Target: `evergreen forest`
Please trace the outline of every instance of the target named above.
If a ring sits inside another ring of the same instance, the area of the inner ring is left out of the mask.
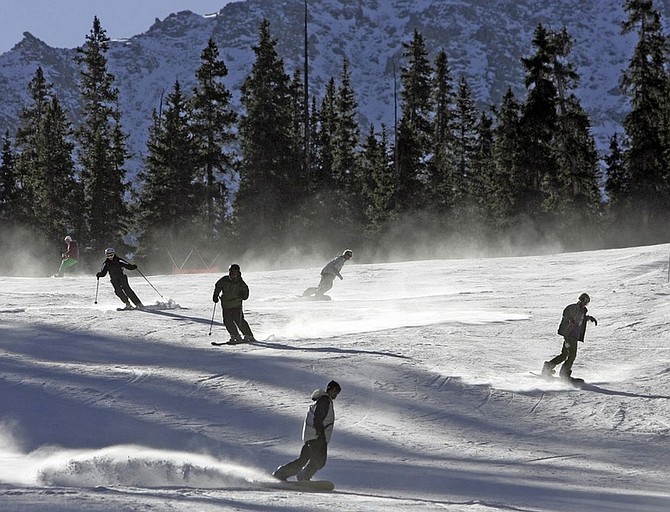
[[[105,247],[111,246],[152,272],[169,272],[195,250],[204,266],[218,260],[223,269],[233,260],[263,259],[277,266],[300,265],[305,257],[335,256],[347,246],[355,250],[357,261],[481,255],[530,254],[550,249],[577,250],[668,242],[670,213],[670,67],[667,37],[651,0],[626,0],[621,30],[638,37],[619,82],[630,106],[619,133],[612,134],[606,155],[597,151],[588,115],[575,92],[580,79],[570,55],[575,42],[567,30],[536,25],[531,46],[519,64],[524,70],[523,98],[514,95],[511,86],[499,104],[479,108],[466,76],[452,76],[450,57],[415,30],[404,43],[398,71],[395,126],[362,125],[348,58],[343,59],[339,76],[331,77],[323,91],[309,91],[306,69],[286,70],[267,19],[259,25],[252,69],[239,90],[242,108],[237,113],[231,106],[232,93],[224,85],[227,69],[212,38],[201,52],[193,89],[188,90],[176,79],[154,110],[142,167],[130,182],[123,115],[118,106],[119,91],[106,63],[110,40],[97,16],[77,55],[82,112],[70,120],[40,67],[26,85],[30,100],[21,109],[18,130],[2,134],[0,165],[0,274],[26,274],[25,262],[40,262],[49,274],[57,267],[65,235],[72,235],[82,246],[82,273],[101,264]]]

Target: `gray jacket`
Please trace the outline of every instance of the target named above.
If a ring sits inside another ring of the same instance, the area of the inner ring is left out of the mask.
[[[347,260],[342,256],[338,256],[329,262],[321,271],[321,275],[325,275],[329,274],[334,275],[342,279],[340,272],[344,265]]]

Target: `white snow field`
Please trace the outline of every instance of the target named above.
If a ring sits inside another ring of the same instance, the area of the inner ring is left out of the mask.
[[[248,345],[213,347],[209,342],[228,340],[217,308],[213,328],[211,295],[217,274],[147,276],[158,292],[134,271],[130,283],[146,305],[155,302],[154,310],[121,312],[107,278],[102,279],[95,305],[96,277],[34,278],[0,277],[0,511],[245,511],[548,511],[667,512],[670,508],[670,291],[668,280],[669,244],[646,247],[526,257],[364,264],[348,263],[331,291],[332,302],[305,302],[295,297],[318,280],[319,268],[251,272],[239,261],[252,295],[245,305],[246,316],[260,342]],[[273,489],[269,472],[299,454],[301,426],[313,392],[333,378],[344,388],[335,402],[337,418],[326,467],[314,477],[333,481],[337,488],[330,494]],[[562,339],[556,333],[562,310],[584,291],[591,295],[589,310],[599,325],[590,324],[572,373],[588,382],[582,390],[536,377],[544,361],[559,353]],[[177,307],[161,309],[169,297]]]

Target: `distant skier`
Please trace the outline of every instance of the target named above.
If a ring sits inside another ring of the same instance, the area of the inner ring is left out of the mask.
[[[594,317],[587,315],[587,310],[586,306],[590,303],[590,296],[586,293],[582,293],[579,297],[577,303],[569,305],[564,309],[561,321],[558,330],[558,334],[563,336],[564,340],[561,353],[549,361],[545,362],[543,366],[542,373],[543,377],[551,377],[554,373],[555,366],[563,362],[563,364],[559,373],[560,377],[569,382],[575,380],[571,376],[572,370],[572,366],[576,358],[578,341],[584,341],[586,327],[587,321],[592,321],[597,327],[597,321]]]
[[[124,269],[133,270],[137,270],[137,265],[132,264],[117,256],[113,248],[107,248],[105,251],[106,258],[101,269],[96,275],[98,279],[105,276],[109,271],[110,281],[113,286],[115,294],[125,303],[125,309],[133,309],[130,300],[138,308],[144,308],[142,303],[130,286],[126,275]]]
[[[63,277],[65,271],[73,266],[78,263],[79,259],[79,245],[69,234],[63,239],[67,245],[66,251],[62,255],[62,260],[58,272],[52,277]]]
[[[230,343],[255,342],[253,334],[247,322],[244,317],[242,306],[242,302],[248,299],[249,295],[249,288],[242,278],[239,264],[230,264],[228,275],[223,277],[216,282],[213,297],[213,302],[216,303],[221,299],[222,309],[223,321],[226,328],[231,337]],[[244,337],[240,336],[240,330]]]
[[[321,271],[321,279],[318,286],[308,288],[303,292],[303,296],[315,296],[315,298],[320,298],[324,296],[324,294],[332,288],[335,277],[337,277],[341,280],[344,280],[340,272],[346,262],[353,257],[353,251],[347,248],[342,254],[329,262]]]
[[[313,392],[311,398],[314,403],[310,406],[303,425],[302,439],[304,443],[299,457],[295,460],[277,468],[271,475],[280,480],[286,480],[294,475],[298,481],[309,481],[316,472],[325,466],[327,458],[327,447],[331,437],[335,420],[335,415],[333,401],[341,391],[341,386],[335,381],[330,381],[325,391],[318,389]]]

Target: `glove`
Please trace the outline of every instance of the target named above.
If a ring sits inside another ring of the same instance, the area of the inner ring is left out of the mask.
[[[589,320],[593,322],[596,327],[598,324],[597,320],[594,317],[590,316],[589,315],[588,320]]]
[[[137,265],[135,264],[130,264],[128,268],[130,269],[128,270],[135,270],[137,269]]]
[[[219,299],[218,295],[216,293],[214,294],[212,299],[214,303],[218,303]]]
[[[103,274],[101,272],[97,272],[99,273],[96,273],[96,277],[99,278],[103,277]]]

